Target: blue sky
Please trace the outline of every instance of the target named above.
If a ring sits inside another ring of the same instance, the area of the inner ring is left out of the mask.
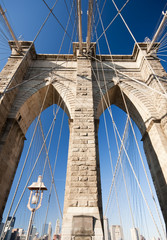
[[[42,0],[32,1],[19,0],[15,1],[8,0],[1,2],[2,6],[7,9],[7,15],[17,37],[22,40],[29,41],[33,41],[44,20],[49,12]],[[160,19],[162,10],[164,10],[166,0],[130,0],[122,13],[135,37],[138,42],[143,42],[146,37],[152,38]],[[131,198],[135,220],[136,227],[143,228],[141,233],[151,239],[152,237],[157,235],[156,231],[152,231],[154,228],[151,221],[130,169],[124,159],[125,170]],[[63,37],[64,31],[52,14],[35,42],[35,46],[37,53],[58,53],[61,43]],[[131,54],[134,44],[134,42],[129,34],[120,17],[118,17],[107,31],[106,34],[113,54]],[[55,175],[55,180],[61,205],[61,209],[63,209],[63,203],[65,184],[65,179],[68,150],[68,140],[69,136],[68,125],[68,116],[65,114],[56,168]],[[112,179],[112,174],[107,143],[103,116],[101,116],[99,130],[99,146],[101,169],[103,202],[105,210],[108,194]],[[122,211],[122,220],[126,235],[126,239],[130,239],[130,233],[129,229],[132,225],[128,208],[124,186],[122,188],[122,178],[121,171],[118,171],[117,186],[119,190],[119,197],[120,207]],[[42,141],[40,129],[38,129],[33,146],[24,175],[14,206],[15,206],[26,180],[30,174],[30,170],[39,151]],[[141,164],[138,160],[139,158],[135,145],[131,130],[129,128],[129,135],[132,137],[130,143],[127,147],[140,181],[143,184],[146,195],[149,199],[148,189],[145,184],[146,180],[141,169]],[[30,214],[26,208],[29,191],[26,191],[17,213],[16,214],[16,226],[26,228],[28,223],[27,220]],[[25,146],[9,198],[4,214],[5,219],[11,200],[12,196],[27,150],[35,124],[35,120],[27,132],[26,137]],[[60,109],[56,122],[56,126],[49,156],[53,167],[58,140],[63,111]],[[54,14],[60,21],[65,28],[68,18],[68,14],[65,2],[59,0],[54,10]],[[47,222],[51,221],[54,227],[57,218],[60,218],[58,207],[53,188]],[[111,1],[107,0],[102,17],[105,28],[117,13]],[[114,106],[112,108],[114,117],[121,135],[123,134],[126,116],[121,110]],[[106,116],[110,142],[112,149],[113,164],[115,165],[117,157],[116,146],[114,142],[114,138],[110,116],[106,110]],[[112,191],[112,198],[108,215],[111,224],[120,224],[114,193]],[[46,135],[53,117],[53,107],[45,110],[41,116],[45,134]],[[83,41],[86,41],[87,29],[87,11],[88,1],[83,0],[82,5]],[[46,154],[43,150],[39,162],[35,170],[30,183],[35,180],[37,175],[42,172]],[[44,220],[46,209],[41,208],[35,218],[35,224],[41,232],[41,216]],[[3,51],[0,60],[1,68],[4,63],[1,59],[10,55],[7,41],[1,39]],[[101,53],[108,54],[107,46],[103,35],[99,42]],[[70,39],[66,36],[62,49],[60,53],[68,53],[69,49]],[[73,11],[67,31],[71,37],[74,24],[75,16]],[[50,179],[49,168],[47,164],[44,179],[45,184],[49,187]],[[136,126],[134,125],[141,150],[143,155],[141,136]],[[97,28],[98,36],[102,34],[102,28],[100,22]],[[121,8],[126,0],[117,0],[118,7]],[[43,200],[43,204],[47,206],[48,196],[48,190]],[[54,0],[46,1],[51,8],[54,4]],[[104,1],[98,1],[99,7],[101,9]],[[69,10],[71,1],[66,2]],[[73,41],[77,40],[75,33]],[[94,19],[98,18],[97,12]],[[153,207],[151,201],[149,205]],[[71,48],[70,53],[73,53]]]

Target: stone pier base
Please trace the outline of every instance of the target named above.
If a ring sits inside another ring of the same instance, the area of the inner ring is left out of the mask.
[[[101,224],[99,211],[97,207],[86,208],[84,207],[69,207],[66,214],[63,217],[62,236],[62,240],[69,240],[73,239],[78,240],[103,240],[103,233],[102,226]]]

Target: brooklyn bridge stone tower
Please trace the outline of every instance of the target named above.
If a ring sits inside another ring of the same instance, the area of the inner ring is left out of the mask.
[[[63,218],[62,235],[63,240],[72,238],[79,239],[103,239],[103,218],[100,175],[100,171],[98,147],[98,130],[99,118],[102,113],[109,105],[114,104],[125,111],[128,109],[130,115],[137,125],[142,135],[142,139],[148,163],[155,186],[162,211],[166,224],[167,222],[167,119],[167,85],[165,81],[159,82],[158,78],[164,80],[167,76],[159,60],[147,54],[147,44],[143,43],[135,44],[132,55],[113,55],[112,57],[108,55],[96,55],[95,43],[89,43],[91,49],[88,54],[87,48],[88,43],[78,43],[73,43],[73,54],[56,55],[44,54],[37,54],[32,43],[24,41],[20,42],[22,54],[18,54],[15,50],[15,43],[11,41],[10,44],[12,51],[11,55],[6,65],[0,74],[0,91],[1,95],[0,104],[0,187],[0,215],[2,215],[19,160],[23,148],[26,131],[32,122],[39,114],[42,106],[42,111],[54,103],[63,106],[69,118],[69,124],[70,134],[65,197]],[[114,71],[113,62],[115,63],[116,71],[119,70],[118,77]],[[105,77],[106,85],[104,83],[104,73]],[[132,81],[133,78],[139,81]]]

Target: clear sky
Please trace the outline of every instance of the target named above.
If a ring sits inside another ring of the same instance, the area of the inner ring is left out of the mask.
[[[49,11],[42,0],[31,0],[27,1],[23,0],[8,0],[4,1],[0,1],[4,9],[7,8],[7,15],[10,22],[18,39],[28,41],[33,41],[36,35],[47,16]],[[135,37],[138,42],[143,42],[145,37],[152,38],[162,15],[161,13],[166,4],[166,0],[130,0],[122,12],[122,14]],[[62,27],[52,14],[46,23],[35,42],[35,46],[37,53],[59,53],[59,50],[68,18],[68,13],[70,12],[72,0],[67,1],[59,0],[54,10],[55,15],[62,25]],[[135,220],[135,226],[140,228],[142,234],[149,239],[158,235],[146,208],[131,171],[123,156],[126,178],[129,185],[129,194]],[[61,210],[63,210],[63,204],[65,184],[65,179],[68,150],[68,140],[69,136],[68,123],[68,118],[65,113],[60,143],[55,174],[55,181],[60,202]],[[119,16],[118,16],[106,33],[108,39],[112,54],[131,54],[134,46],[134,42]],[[102,182],[103,206],[105,208],[112,179],[112,174],[104,124],[103,116],[101,116],[99,130],[99,144]],[[130,239],[130,229],[132,224],[124,187],[121,186],[123,181],[120,169],[116,179],[116,186],[119,192],[118,196],[121,210],[125,236],[127,240]],[[127,140],[127,148],[138,177],[150,202],[150,206],[153,210],[155,215],[154,207],[150,199],[146,182],[137,151],[131,129],[129,128],[129,134],[130,144]],[[42,139],[40,129],[38,129],[28,161],[20,189],[18,192],[14,206],[12,210],[13,211],[26,181],[42,144]],[[27,130],[25,145],[13,185],[4,214],[4,220],[7,213],[12,197],[26,154],[28,147],[36,121],[34,121],[28,131]],[[30,214],[26,207],[29,192],[26,191],[16,215],[16,227],[20,227],[27,228],[28,220]],[[61,108],[58,114],[49,156],[53,167],[56,154],[63,113]],[[53,188],[48,215],[47,222],[51,221],[54,229],[57,218],[61,218]],[[114,191],[112,191],[111,199],[107,216],[111,224],[120,224]],[[107,0],[102,16],[104,27],[107,27],[117,12],[116,11],[111,0]],[[117,156],[116,145],[114,139],[112,124],[108,111],[105,110],[108,129],[110,144],[112,147],[112,154],[113,164],[115,167]],[[115,121],[122,136],[126,119],[125,113],[116,107],[112,106],[113,113]],[[45,136],[53,119],[53,106],[44,111],[41,117],[44,128]],[[2,67],[10,53],[8,46],[7,41],[0,37],[0,51],[0,67]],[[82,5],[83,41],[86,41],[87,29],[87,13],[88,1],[82,0]],[[34,181],[40,172],[41,175],[46,155],[45,151],[42,151],[40,162],[37,166],[31,179],[30,184]],[[36,215],[35,224],[40,232],[45,218],[46,209],[41,208]],[[69,26],[67,30],[69,36],[72,36],[73,27],[75,27],[75,13],[73,10],[72,13]],[[60,54],[69,52],[70,38],[66,35]],[[109,54],[104,36],[99,41],[101,53],[105,54]],[[45,185],[49,188],[51,179],[48,164],[44,178]],[[144,158],[140,133],[134,123],[139,144]],[[49,189],[43,198],[43,205],[47,205],[49,192]],[[100,21],[97,27],[98,37],[103,33]],[[120,9],[124,4],[126,0],[115,0]],[[100,9],[102,8],[104,1],[97,1]],[[51,8],[55,1],[46,1]],[[95,20],[97,24],[98,14],[96,10],[95,15]],[[72,41],[77,41],[76,34],[76,30]],[[92,41],[95,41],[96,37],[94,33]],[[146,169],[149,170],[145,160]],[[158,222],[157,215],[154,216]],[[162,230],[159,223],[158,227]],[[70,49],[71,54],[73,49]],[[3,23],[1,16],[1,23]]]

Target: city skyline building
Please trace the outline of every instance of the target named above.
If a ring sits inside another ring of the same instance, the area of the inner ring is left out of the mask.
[[[50,221],[49,224],[47,224],[43,225],[42,232],[42,234],[40,238],[37,239],[46,240],[51,240],[52,238],[52,226]]]
[[[32,227],[29,240],[33,240],[36,235],[37,232],[37,228],[36,227],[32,225]]]
[[[61,239],[60,230],[60,221],[61,220],[57,219],[55,227],[55,232],[53,236],[53,240],[60,240]]]
[[[14,227],[15,222],[16,218],[14,216],[13,219],[10,215],[7,220],[6,224],[4,228],[4,233],[5,235],[4,240],[10,240],[12,232],[12,230]]]
[[[55,234],[58,235],[60,234],[60,221],[61,220],[57,219],[55,227]]]
[[[111,234],[111,239],[114,240],[124,240],[123,235],[123,231],[121,226],[119,225],[112,225],[110,230]]]
[[[18,240],[19,236],[18,235],[18,228],[13,228],[12,231],[11,235],[10,240]]]
[[[140,240],[146,240],[144,236],[142,235],[140,235]]]
[[[108,218],[104,217],[103,219],[104,227],[104,240],[111,240],[110,232],[109,227],[109,225]]]
[[[48,227],[48,240],[51,240],[52,234],[52,229],[51,222],[49,222]]]
[[[4,225],[4,223],[2,221],[0,224],[0,235],[1,235]]]
[[[134,240],[140,240],[140,239],[139,235],[140,237],[139,230],[136,228],[132,228],[130,229],[131,233],[131,239]]]
[[[43,224],[42,231],[42,236],[47,235],[48,231],[48,224]]]
[[[26,238],[26,234],[24,229],[22,228],[21,227],[18,231],[20,239],[21,240],[25,240]]]

